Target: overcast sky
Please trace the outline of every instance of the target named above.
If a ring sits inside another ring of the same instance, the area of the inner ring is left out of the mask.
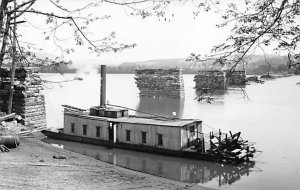
[[[115,30],[118,41],[126,43],[135,43],[138,45],[133,49],[126,50],[120,53],[114,53],[104,54],[99,57],[86,51],[86,47],[77,49],[76,53],[65,57],[74,61],[81,59],[96,59],[110,63],[120,63],[128,61],[139,61],[151,59],[172,58],[185,58],[192,52],[204,54],[209,52],[213,45],[215,45],[225,40],[229,33],[229,29],[218,29],[215,25],[221,22],[220,16],[212,11],[201,14],[194,19],[193,14],[194,7],[189,3],[183,3],[181,4],[175,4],[169,7],[169,14],[175,16],[169,16],[170,20],[159,20],[155,17],[150,17],[145,19],[135,16],[130,16],[128,10],[121,7],[109,5],[105,5],[98,8],[90,10],[94,14],[101,16],[105,14],[111,14],[112,18],[90,25],[90,36],[94,38],[101,38]],[[45,23],[45,19],[40,16],[32,15],[34,16],[27,16],[28,23],[19,28],[23,36],[23,41],[29,41],[42,48],[44,52],[58,54],[57,47],[53,45],[53,40],[45,41],[45,36],[41,35],[41,30],[35,29],[37,27],[44,27]],[[84,1],[72,0],[64,0],[64,5],[69,8],[81,7]],[[37,8],[51,11],[53,7],[46,1],[38,1]],[[72,38],[73,31],[61,31],[58,35],[68,43],[67,39]]]

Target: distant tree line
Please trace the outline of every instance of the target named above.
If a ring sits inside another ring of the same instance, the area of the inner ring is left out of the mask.
[[[288,68],[286,64],[282,63],[280,64],[276,64],[271,67],[267,64],[263,64],[253,65],[246,68],[246,73],[250,75],[259,75],[269,73],[284,73],[288,72],[289,73],[300,74],[300,67],[298,68]],[[75,73],[79,71],[76,68],[70,67],[71,64],[60,64],[59,66],[55,67],[49,67],[41,68],[41,73]],[[112,74],[134,74],[137,67],[135,66],[128,66],[124,67],[121,65],[119,66],[107,66],[107,73]],[[199,70],[196,68],[183,68],[183,74],[196,74]],[[138,68],[141,69],[141,67]]]
[[[151,60],[139,62],[125,62],[119,65],[110,66],[109,64],[107,67],[107,73],[116,74],[135,74],[135,69],[156,68],[171,68],[178,67],[183,69],[183,74],[196,74],[198,70],[213,69],[219,69],[222,67],[214,67],[213,62],[208,62],[203,65],[199,65],[193,66],[192,64],[185,62],[185,59],[158,59],[156,60]],[[262,55],[257,55],[252,57],[250,61],[242,67],[237,68],[240,70],[244,68],[247,74],[252,75],[259,75],[269,73],[291,73],[300,74],[300,67],[293,67],[289,68],[287,65],[288,58],[285,56],[271,55],[267,57]],[[52,67],[42,67],[41,72],[48,73],[74,73],[78,72],[78,70],[72,61],[67,61],[59,64]]]

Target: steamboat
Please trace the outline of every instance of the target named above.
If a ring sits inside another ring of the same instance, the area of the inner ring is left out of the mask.
[[[119,148],[171,156],[176,156],[224,163],[235,164],[250,160],[256,151],[253,144],[242,139],[240,132],[233,134],[230,131],[229,134],[222,133],[221,130],[207,134],[203,134],[203,129],[202,121],[198,119],[191,119],[169,118],[152,114],[148,116],[139,116],[129,115],[129,108],[109,104],[105,104],[106,98],[106,68],[103,64],[101,67],[101,89],[100,106],[95,106],[87,110],[67,105],[63,105],[64,109],[64,128],[57,131],[43,130],[42,133],[50,138],[79,142],[99,145],[114,148]]]

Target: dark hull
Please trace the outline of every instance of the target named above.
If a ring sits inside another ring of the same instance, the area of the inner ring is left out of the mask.
[[[236,164],[245,161],[244,159],[238,159],[225,157],[221,155],[212,154],[204,153],[193,151],[179,151],[159,148],[140,145],[136,145],[118,142],[114,143],[110,141],[107,141],[85,137],[77,136],[73,135],[65,134],[62,132],[55,132],[47,130],[42,130],[41,132],[46,136],[50,138],[64,140],[84,143],[105,146],[114,148],[118,148],[131,150],[158,154],[170,156],[173,156],[189,158],[193,159],[210,161],[219,162],[223,162],[231,164]]]

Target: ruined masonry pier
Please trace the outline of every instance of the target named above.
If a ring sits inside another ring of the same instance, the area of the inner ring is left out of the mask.
[[[230,71],[210,70],[206,70],[202,71],[198,71],[198,74],[194,76],[195,87],[197,90],[210,89],[215,89],[224,90],[229,86],[236,86],[245,85],[246,83],[246,74],[244,70],[240,71]]]
[[[177,98],[184,97],[184,83],[182,73],[182,69],[178,68],[173,68],[175,69],[136,69],[135,72],[135,78],[137,86],[140,92],[140,96],[157,97],[170,97]]]
[[[23,117],[24,125],[30,127],[34,128],[41,127],[45,127],[46,125],[45,97],[40,93],[43,88],[42,84],[42,80],[38,74],[38,68],[19,68],[21,69],[16,69],[14,90],[12,112],[13,112]],[[10,89],[10,71],[4,68],[0,68],[0,112],[7,112],[8,101],[9,97]]]
[[[226,87],[226,75],[224,72],[216,70],[208,70],[206,71],[198,71],[198,74],[194,76],[195,88],[198,89],[225,89]]]

